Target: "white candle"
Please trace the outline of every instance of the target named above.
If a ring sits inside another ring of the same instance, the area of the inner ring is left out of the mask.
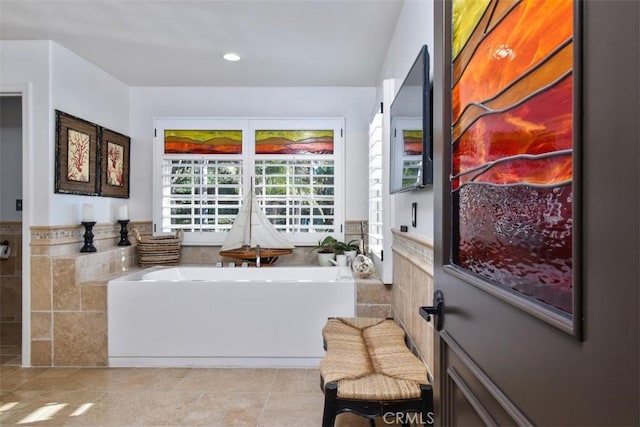
[[[93,222],[94,218],[93,217],[93,205],[89,204],[83,204],[82,207],[82,221],[85,222]]]
[[[128,205],[122,205],[124,206],[120,206],[118,212],[118,219],[119,221],[124,220],[128,220],[129,218],[128,209]]]

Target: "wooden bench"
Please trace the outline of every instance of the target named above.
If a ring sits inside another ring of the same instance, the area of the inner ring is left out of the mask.
[[[386,419],[392,414],[417,413],[425,423],[433,418],[433,390],[427,378],[425,365],[406,347],[404,331],[392,320],[372,318],[329,318],[322,332],[326,353],[320,364],[321,386],[325,395],[323,419],[323,427],[333,427],[337,414],[344,412],[351,412],[367,418],[370,424],[375,427],[374,418],[382,416]]]

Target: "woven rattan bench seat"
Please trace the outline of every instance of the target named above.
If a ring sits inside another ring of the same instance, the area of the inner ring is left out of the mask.
[[[405,333],[393,320],[372,318],[330,318],[327,322],[322,332],[326,350],[326,354],[320,365],[320,372],[323,389],[325,393],[325,414],[324,427],[332,426],[337,413],[344,411],[351,411],[370,418],[382,415],[379,411],[393,409],[393,403],[397,402],[399,411],[416,411],[423,412],[432,408],[432,393],[423,363],[409,351],[405,343]]]

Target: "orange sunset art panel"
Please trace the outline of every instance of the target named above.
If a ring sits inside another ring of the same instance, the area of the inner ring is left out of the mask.
[[[423,150],[423,135],[421,130],[403,130],[403,155],[421,155]]]
[[[256,154],[333,154],[333,149],[334,135],[333,130],[257,130],[255,136]]]
[[[570,0],[453,0],[452,51],[452,159],[451,190],[454,203],[453,230],[454,245],[453,262],[476,275],[493,283],[516,291],[566,314],[573,314],[573,198],[574,110],[574,2]]]
[[[242,130],[183,130],[164,130],[164,148],[165,154],[242,154]]]

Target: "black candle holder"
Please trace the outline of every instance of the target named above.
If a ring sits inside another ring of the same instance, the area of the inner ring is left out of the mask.
[[[85,227],[84,240],[84,246],[80,250],[80,252],[97,252],[97,250],[93,244],[94,235],[92,231],[93,227],[97,222],[88,222],[82,221],[81,224]]]
[[[128,230],[127,226],[129,222],[129,220],[118,220],[118,224],[119,223],[121,227],[120,232],[120,240],[117,245],[118,246],[131,246],[131,242],[128,239]]]

